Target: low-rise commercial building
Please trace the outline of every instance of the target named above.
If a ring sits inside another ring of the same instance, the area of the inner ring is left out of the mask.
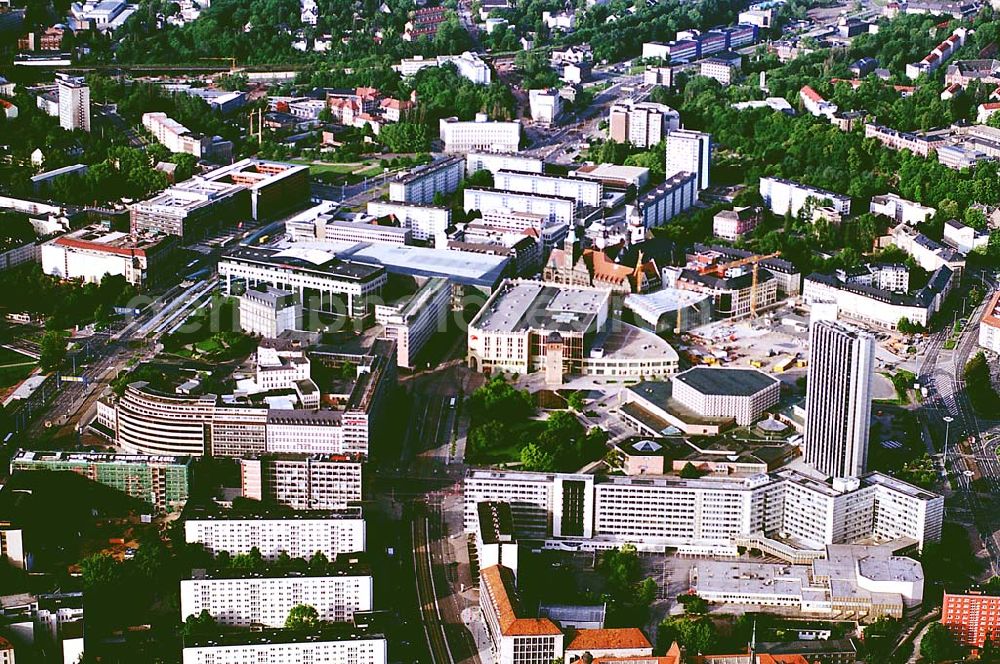
[[[339,510],[360,502],[363,497],[363,458],[357,455],[327,455],[281,454],[240,459],[242,493],[244,497],[283,505],[296,510]]]
[[[10,473],[37,471],[61,471],[74,472],[89,479],[117,490],[131,497],[140,499],[162,512],[176,512],[183,508],[188,499],[190,458],[186,457],[139,455],[87,452],[70,452],[18,450],[10,463]]]
[[[777,405],[780,397],[780,381],[755,369],[743,369],[695,367],[672,377],[673,397],[682,405],[708,417],[732,417],[738,426],[746,426],[759,420],[770,409]]]
[[[141,289],[154,285],[164,278],[163,270],[177,244],[174,237],[153,233],[134,235],[118,231],[112,231],[102,226],[90,226],[58,237],[43,244],[40,252],[43,272],[62,279],[79,279],[86,283],[100,283],[106,275],[121,275],[129,283]]]

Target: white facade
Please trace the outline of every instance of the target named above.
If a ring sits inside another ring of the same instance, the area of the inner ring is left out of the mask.
[[[710,477],[690,481],[674,476],[611,477],[511,471],[469,470],[464,483],[466,533],[476,533],[478,519],[477,504],[486,500],[510,503],[516,538],[550,541],[555,549],[561,546],[558,540],[569,540],[582,550],[609,548],[628,541],[646,550],[661,550],[667,546],[706,551],[735,551],[734,542],[750,537],[766,540],[774,536],[795,538],[806,550],[871,538],[887,542],[905,537],[915,540],[919,546],[940,540],[944,498],[879,473],[870,473],[850,483],[828,484],[791,470],[742,478]]]
[[[465,52],[459,55],[442,55],[435,58],[425,58],[419,55],[408,59],[403,59],[399,64],[392,67],[404,77],[412,76],[425,67],[432,67],[447,64],[453,64],[461,76],[479,85],[489,85],[491,81],[491,70],[478,54],[473,52]]]
[[[992,296],[988,304],[979,325],[979,333],[978,342],[980,346],[995,353],[1000,354],[1000,290]]]
[[[466,155],[466,172],[470,175],[480,170],[487,170],[494,174],[501,170],[514,171],[530,173],[542,173],[544,169],[544,162],[539,158],[516,154],[471,152]]]
[[[896,295],[889,291],[880,294],[872,291],[845,287],[834,278],[823,275],[812,275],[804,280],[802,295],[805,303],[811,305],[819,303],[833,303],[837,306],[838,314],[866,324],[889,329],[896,329],[900,320],[904,318],[914,325],[926,326],[937,309],[932,302],[921,303],[915,298]]]
[[[978,249],[984,249],[989,245],[990,233],[972,227],[953,219],[946,222],[944,226],[943,237],[944,242],[954,247],[962,254],[967,254]]]
[[[211,139],[193,133],[188,128],[161,112],[142,114],[142,125],[162,144],[170,151],[176,153],[188,153],[200,158],[205,157],[211,149]]]
[[[457,190],[465,173],[465,163],[461,157],[453,157],[444,159],[418,168],[403,176],[389,182],[389,201],[419,204],[432,204],[436,193],[448,194]]]
[[[890,231],[892,244],[901,249],[909,255],[913,257],[919,266],[928,271],[932,272],[942,267],[947,267],[959,275],[964,268],[965,264],[964,257],[959,254],[952,248],[944,246],[905,224],[900,224]]]
[[[937,209],[904,199],[893,193],[872,197],[869,209],[869,213],[882,215],[893,219],[898,223],[904,223],[910,225],[915,225],[925,222],[936,214]]]
[[[581,178],[571,178],[502,170],[494,174],[494,187],[498,190],[574,199],[579,206],[596,207],[600,206],[603,194],[603,187],[600,182]]]
[[[315,662],[322,662],[326,664],[388,664],[386,639],[381,636],[360,634],[353,638],[326,638],[321,633],[315,636],[308,633],[304,639],[285,639],[280,636],[270,639],[259,633],[252,633],[244,643],[235,642],[231,639],[220,638],[219,642],[211,644],[197,644],[183,648],[182,664],[281,664]]]
[[[873,336],[835,322],[821,321],[813,324],[810,336],[810,350],[806,402],[807,413],[803,447],[805,461],[825,475],[836,477],[856,477],[864,472],[867,464],[869,430],[871,413],[871,390],[874,368],[875,345]]]
[[[375,201],[368,202],[367,209],[368,214],[378,217],[394,216],[403,228],[409,229],[414,239],[423,240],[432,240],[444,235],[447,229],[451,224],[451,212],[449,208],[410,203]]]
[[[521,124],[516,121],[488,121],[486,114],[479,114],[474,121],[460,121],[456,118],[446,118],[439,120],[440,138],[444,144],[444,151],[450,153],[484,152],[503,153],[517,153],[520,148]]]
[[[239,323],[242,331],[265,338],[277,338],[283,331],[302,329],[302,306],[296,293],[268,287],[265,291],[249,289],[239,297]]]
[[[349,573],[333,576],[309,576],[181,579],[180,597],[181,619],[207,611],[222,625],[242,626],[261,625],[268,627],[283,627],[291,609],[301,603],[317,608],[320,620],[342,622],[351,621],[355,612],[372,610],[372,578],[369,573]]]
[[[100,283],[106,275],[122,275],[127,282],[143,289],[158,276],[155,269],[159,260],[170,251],[169,240],[153,235],[147,235],[137,238],[120,231],[108,231],[92,226],[57,237],[41,245],[39,252],[43,273],[63,279],[78,279],[88,283]]]
[[[61,127],[69,131],[80,130],[90,133],[91,127],[90,88],[84,83],[82,78],[62,76],[57,79],[59,118]]]
[[[250,552],[254,548],[258,548],[265,560],[276,560],[282,551],[293,557],[308,558],[319,551],[332,560],[341,554],[365,551],[365,519],[331,514],[320,517],[306,518],[291,517],[270,519],[244,518],[191,518],[184,523],[186,542],[199,543],[214,555],[224,550],[232,555]]]
[[[489,211],[511,211],[541,215],[551,222],[569,224],[574,218],[576,210],[576,203],[574,199],[497,190],[498,189],[486,189],[466,188],[464,192],[464,207],[465,211],[478,210],[485,214]]]
[[[562,100],[558,90],[550,89],[540,90],[534,89],[529,91],[529,103],[532,120],[544,124],[555,124],[562,111]]]
[[[780,398],[780,381],[754,369],[716,368],[696,367],[672,377],[672,397],[703,416],[734,418],[738,426],[747,426],[759,420],[771,408],[777,405]]]
[[[850,197],[810,186],[779,178],[769,177],[760,178],[760,194],[765,203],[772,212],[777,215],[783,215],[789,211],[794,217],[810,201],[816,206],[824,206],[828,200],[836,212],[845,216],[850,214],[851,202]]]
[[[667,178],[679,173],[687,172],[696,174],[699,192],[710,185],[710,163],[712,144],[710,134],[687,130],[678,130],[668,133],[666,141],[666,174]]]
[[[363,464],[361,458],[342,455],[274,455],[240,460],[242,492],[245,497],[257,500],[267,500],[298,510],[338,510],[361,501],[363,496]],[[360,541],[364,545],[363,532]]]
[[[405,303],[400,306],[378,305],[375,310],[375,322],[384,326],[383,336],[396,341],[397,365],[406,368],[414,368],[417,355],[435,333],[445,331],[447,324],[447,315],[451,307],[451,286],[446,278],[431,278]]]

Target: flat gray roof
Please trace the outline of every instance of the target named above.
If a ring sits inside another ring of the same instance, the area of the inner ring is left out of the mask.
[[[532,329],[539,330],[582,334],[591,331],[601,311],[607,308],[611,291],[605,290],[553,285],[534,281],[504,282],[499,291],[486,305],[474,321],[473,326],[486,332],[508,333]]]
[[[754,369],[694,367],[673,377],[673,380],[682,382],[703,394],[733,396],[751,396],[769,388],[778,383],[777,379]]]

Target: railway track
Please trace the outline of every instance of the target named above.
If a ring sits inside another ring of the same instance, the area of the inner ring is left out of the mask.
[[[429,523],[426,517],[415,516],[411,522],[412,547],[415,572],[417,594],[424,630],[433,664],[455,664],[451,653],[444,630],[444,626],[437,600],[429,541]]]

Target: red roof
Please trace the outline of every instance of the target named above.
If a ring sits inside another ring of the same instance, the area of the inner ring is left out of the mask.
[[[55,240],[53,244],[69,247],[103,252],[123,256],[145,256],[145,250],[138,248],[132,248],[110,245],[102,243],[91,242],[63,236]]]
[[[809,85],[806,85],[801,88],[800,93],[802,95],[814,102],[822,102],[826,100]]]
[[[6,100],[2,99],[0,99],[0,107],[7,108],[12,108],[14,105]]]
[[[513,592],[513,577],[510,569],[499,565],[495,565],[481,570],[480,575],[488,590],[498,616],[501,630],[504,636],[553,636],[561,634],[561,630],[550,620],[546,618],[528,618],[518,616],[519,608]]]
[[[996,110],[1000,109],[1000,102],[991,102],[985,103],[980,105],[980,109],[985,110]]]
[[[620,628],[618,629],[580,629],[572,633],[569,642],[566,646],[566,650],[602,650],[649,649],[653,646],[639,628]]]

